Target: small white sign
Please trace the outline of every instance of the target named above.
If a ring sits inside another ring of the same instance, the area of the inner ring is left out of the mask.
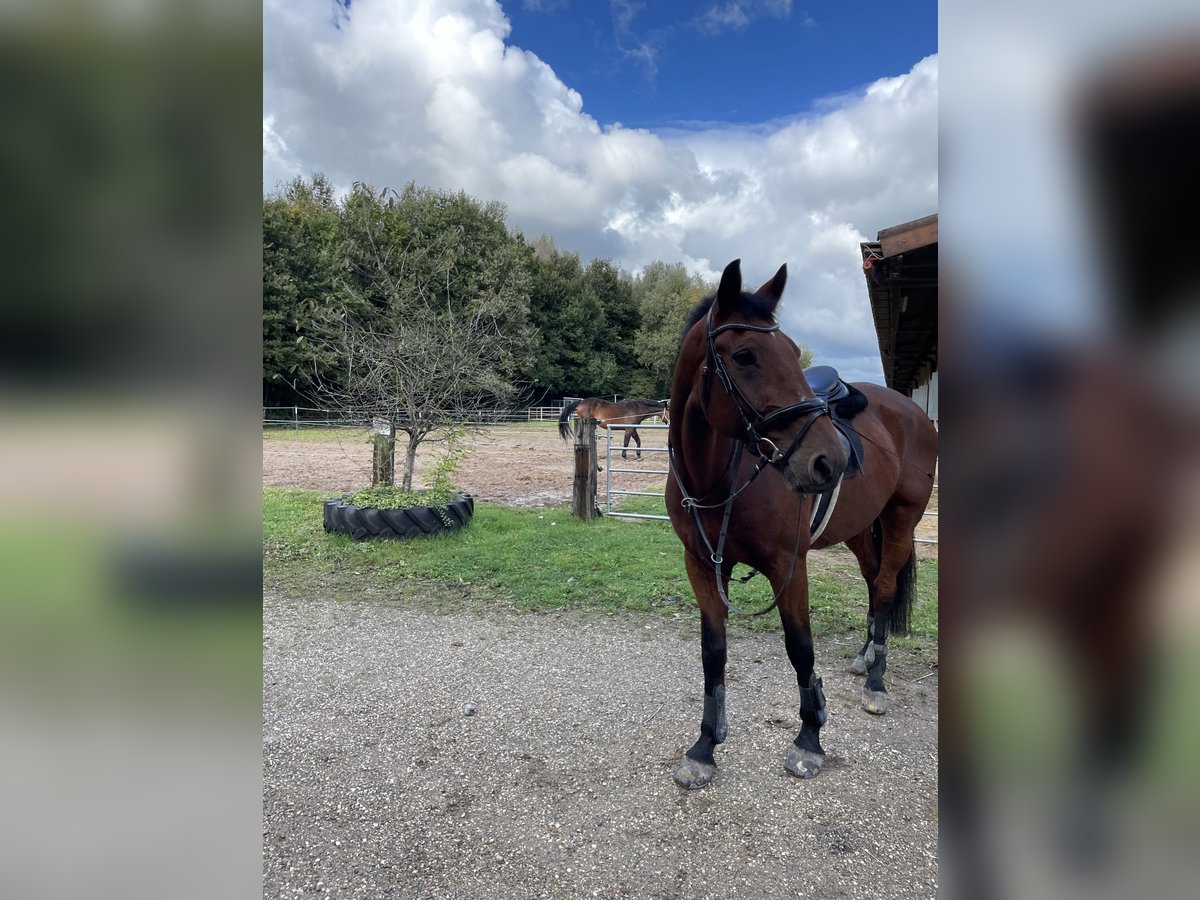
[[[392,422],[386,418],[376,417],[372,421],[374,433],[390,437],[394,436],[394,428]]]

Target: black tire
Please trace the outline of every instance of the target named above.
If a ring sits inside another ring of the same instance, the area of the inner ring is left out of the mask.
[[[417,507],[409,509],[397,509],[359,508],[343,499],[325,501],[323,512],[323,524],[325,532],[349,534],[355,541],[390,539],[405,539],[454,532],[466,526],[473,517],[474,504],[472,496],[456,494],[450,503],[443,507]]]

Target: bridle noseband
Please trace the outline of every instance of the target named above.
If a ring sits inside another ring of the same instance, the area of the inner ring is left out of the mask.
[[[756,410],[733,380],[715,346],[715,337],[726,331],[749,331],[763,333],[777,332],[780,328],[778,323],[768,326],[753,325],[748,323],[727,323],[713,328],[713,310],[716,305],[715,300],[706,317],[707,360],[703,371],[706,378],[704,397],[708,395],[707,378],[710,369],[715,372],[719,381],[732,402],[742,422],[746,435],[743,442],[752,453],[768,463],[783,468],[817,420],[831,414],[828,403],[821,398],[813,397],[763,415]],[[779,427],[801,416],[809,416],[785,452],[780,450],[777,445],[764,434],[768,429]],[[765,444],[770,451],[763,450]]]

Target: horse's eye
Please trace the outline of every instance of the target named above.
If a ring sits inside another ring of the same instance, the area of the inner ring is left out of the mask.
[[[738,364],[747,366],[756,364],[756,357],[753,351],[748,349],[742,349],[733,354],[733,358]]]

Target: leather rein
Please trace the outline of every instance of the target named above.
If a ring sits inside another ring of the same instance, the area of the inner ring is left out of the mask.
[[[740,610],[731,603],[724,588],[723,551],[733,503],[769,464],[782,470],[814,423],[823,416],[832,416],[826,400],[813,397],[763,415],[750,403],[731,376],[715,346],[715,337],[726,331],[746,331],[772,333],[780,330],[779,323],[763,326],[746,323],[729,323],[713,327],[714,300],[706,318],[707,351],[702,392],[707,402],[710,372],[714,372],[738,414],[746,435],[738,439],[725,470],[718,482],[730,475],[730,493],[720,503],[704,504],[690,494],[680,476],[671,444],[668,439],[669,467],[683,495],[681,505],[692,512],[696,527],[714,567],[718,594],[728,609],[740,615],[758,616],[773,610],[793,578],[802,530],[798,521],[792,564],[787,578],[766,608],[750,613]],[[763,432],[801,417],[809,417],[784,452]],[[715,548],[708,539],[699,510],[723,508],[723,514]],[[745,448],[759,458],[757,464],[744,484],[733,488]]]

